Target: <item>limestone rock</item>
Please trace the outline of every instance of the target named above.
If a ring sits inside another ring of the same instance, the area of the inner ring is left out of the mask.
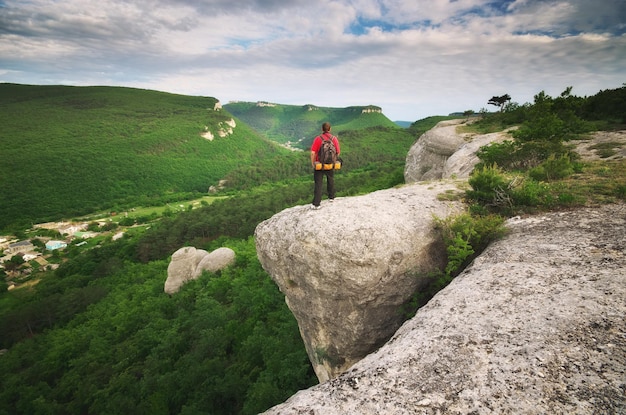
[[[194,279],[200,276],[203,271],[214,272],[218,271],[235,262],[235,254],[233,250],[225,247],[221,247],[209,253],[202,258],[196,267],[195,271],[192,274],[192,278]]]
[[[422,134],[410,149],[406,159],[404,174],[405,182],[410,183],[427,180],[441,179],[445,162],[464,142],[463,138],[456,133],[456,127],[464,121],[458,119],[439,122],[435,127]]]
[[[164,293],[171,294],[178,292],[181,286],[189,280],[197,279],[201,275],[204,270],[215,272],[231,264],[235,258],[235,253],[229,248],[220,248],[210,253],[204,250],[191,247],[183,247],[176,251],[172,256],[168,269],[168,276],[164,285]]]
[[[626,212],[626,205],[621,204],[509,220],[510,234],[490,246],[459,276],[398,330],[388,343],[353,366],[349,371],[330,381],[298,393],[286,402],[267,411],[269,415],[322,414],[326,415],[353,414],[367,415],[390,414],[611,414],[626,413]]]
[[[476,153],[480,147],[496,142],[500,142],[511,138],[508,131],[481,135],[465,134],[458,134],[456,130],[458,126],[466,122],[465,120],[457,119],[440,122],[433,128],[422,135],[413,145],[407,155],[404,174],[405,182],[412,183],[420,181],[453,178],[467,178],[479,160]]]
[[[307,206],[299,206],[287,209],[258,225],[255,233],[258,257],[262,265],[285,295],[287,304],[297,319],[307,352],[320,382],[333,378],[382,345],[399,328],[402,318],[399,308],[419,286],[427,281],[427,274],[445,264],[445,252],[439,234],[433,230],[433,215],[443,218],[461,209],[460,203],[439,201],[437,195],[447,191],[457,191],[454,183],[439,182],[432,185],[414,185],[379,191],[363,196],[336,199],[333,203],[323,202],[321,210],[312,210]]]
[[[480,161],[476,154],[481,147],[494,143],[500,143],[506,140],[512,140],[507,131],[473,136],[469,140],[458,147],[449,157],[444,164],[442,174],[442,178],[468,178],[473,170],[475,165]]]

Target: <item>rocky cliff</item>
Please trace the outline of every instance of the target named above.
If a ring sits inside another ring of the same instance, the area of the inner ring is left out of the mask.
[[[441,195],[456,191],[450,183],[415,184],[360,197],[358,204],[346,199],[315,212],[301,207],[276,215],[257,230],[259,258],[282,290],[300,326],[303,339],[321,384],[298,394],[266,414],[363,414],[562,414],[626,414],[626,204],[618,204],[508,220],[509,235],[489,247],[466,270],[398,330],[398,321],[384,304],[389,299],[400,305],[403,291],[420,286],[408,275],[421,275],[438,262],[426,257],[442,251],[432,233],[432,212],[441,217],[462,209],[458,204],[443,204]],[[510,138],[506,132],[473,137],[456,134],[457,122],[442,123],[418,139],[407,158],[404,179],[408,182],[445,177],[466,178],[477,160],[474,153],[481,145]],[[626,132],[601,132],[574,143],[583,159],[599,159],[598,148],[616,147],[610,161],[626,158]],[[330,247],[346,249],[332,253],[336,259],[327,271],[319,271],[321,263],[315,259]],[[410,258],[414,248],[421,259],[397,265],[396,258]],[[324,236],[337,220],[337,238]],[[371,339],[383,326],[385,335]],[[388,342],[382,340],[391,332],[396,333]],[[381,232],[382,238],[371,237]]]
[[[438,195],[459,192],[454,183],[439,182],[434,184],[421,184],[380,191],[358,197],[338,198],[332,203],[324,202],[321,210],[310,210],[308,206],[300,206],[284,210],[258,226],[255,235],[259,260],[285,295],[287,304],[297,319],[302,337],[314,369],[321,382],[334,378],[386,342],[402,323],[403,319],[400,309],[418,287],[429,280],[431,272],[444,266],[446,258],[440,235],[434,231],[433,216],[444,218],[463,209],[459,202],[440,201]]]
[[[405,183],[412,183],[427,180],[454,178],[467,178],[478,161],[476,153],[479,148],[491,143],[504,141],[511,138],[507,131],[481,135],[475,134],[458,134],[457,128],[468,121],[461,119],[457,119],[439,122],[435,127],[421,135],[411,148],[407,154],[404,173]]]
[[[349,414],[611,414],[626,413],[626,205],[619,204],[508,221],[509,235],[492,245],[459,276],[398,330],[390,341],[334,379],[299,393],[265,413],[286,415],[295,414],[320,415]],[[306,275],[305,267],[298,272]]]

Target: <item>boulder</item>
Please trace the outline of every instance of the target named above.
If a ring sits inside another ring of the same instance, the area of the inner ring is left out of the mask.
[[[337,378],[296,394],[286,402],[267,411],[268,415],[322,414],[327,415],[352,414],[368,415],[389,414],[611,414],[626,413],[626,260],[626,204],[620,204],[508,220],[509,235],[491,245],[460,275],[399,329],[390,341]]]
[[[201,275],[203,271],[215,272],[231,264],[235,258],[235,253],[229,248],[220,248],[210,253],[204,250],[191,247],[183,247],[176,251],[172,256],[168,269],[168,276],[164,285],[164,293],[171,294],[178,292],[181,286],[189,280],[197,279]]]
[[[465,121],[457,118],[456,120],[441,121],[433,128],[422,134],[412,146],[407,155],[405,164],[404,177],[406,183],[413,183],[426,180],[441,179],[445,162],[464,142],[464,138],[456,133],[456,127]]]
[[[200,276],[205,271],[212,272],[216,272],[234,263],[235,259],[235,254],[233,250],[225,247],[221,247],[209,253],[202,258],[196,267],[195,271],[192,274],[192,278],[194,279]]]
[[[479,148],[495,142],[500,142],[511,138],[508,130],[500,132],[481,135],[477,134],[458,134],[456,128],[467,121],[460,119],[439,122],[433,129],[424,133],[413,145],[407,155],[404,173],[405,183],[413,183],[421,181],[454,178],[467,178],[479,160],[476,154]]]
[[[460,145],[447,159],[444,164],[442,174],[442,178],[446,179],[449,178],[468,178],[476,165],[480,161],[477,155],[478,150],[482,147],[494,143],[500,143],[506,140],[512,140],[508,129],[507,131],[473,136],[467,141]]]
[[[444,218],[463,209],[460,203],[440,201],[438,195],[445,192],[457,192],[456,183],[442,181],[431,185],[422,184],[378,191],[367,195],[337,199],[333,202],[323,201],[321,210],[312,210],[307,206],[298,206],[284,210],[258,225],[255,234],[258,257],[262,265],[285,295],[287,304],[296,317],[307,352],[318,378],[322,382],[335,377],[383,344],[397,330],[403,319],[401,307],[419,287],[429,281],[431,272],[445,265],[446,255],[440,234],[434,230],[433,216]]]

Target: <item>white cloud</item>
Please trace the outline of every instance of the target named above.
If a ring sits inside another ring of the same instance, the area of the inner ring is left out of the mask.
[[[601,0],[592,7],[584,0],[518,0],[506,3],[487,0],[335,0],[310,1],[248,0],[234,3],[227,0],[122,1],[118,0],[32,0],[28,2],[6,0],[0,10],[0,81],[37,84],[46,83],[125,85],[196,95],[210,95],[222,100],[264,100],[289,104],[312,104],[336,107],[373,104],[381,106],[389,118],[414,120],[425,116],[485,107],[489,97],[509,93],[517,103],[528,102],[540,90],[557,95],[570,85],[576,94],[592,94],[601,89],[621,86],[626,65],[626,3],[621,0]]]

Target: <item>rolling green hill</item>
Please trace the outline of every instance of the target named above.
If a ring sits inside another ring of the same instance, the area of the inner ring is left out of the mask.
[[[32,86],[0,83],[0,149],[2,160],[0,164],[0,229],[17,222],[22,224],[70,217],[104,209],[116,209],[126,204],[145,204],[162,203],[170,198],[190,197],[197,194],[203,194],[231,171],[243,164],[290,152],[267,140],[243,123],[237,124],[230,135],[220,137],[220,132],[229,131],[232,116],[225,111],[214,111],[215,98],[186,96],[130,88],[104,87]],[[202,135],[212,133],[212,141]]]
[[[390,120],[380,112],[380,107],[372,106],[358,106],[343,108],[320,107],[312,105],[297,106],[277,104],[262,102],[235,102],[224,105],[224,108],[250,126],[270,139],[283,144],[288,144],[295,148],[305,149],[309,147],[314,137],[320,133],[321,124],[326,121],[330,122],[335,133],[347,130],[359,130],[371,127],[381,127],[398,128],[399,126]]]
[[[35,223],[70,218],[102,210],[114,211],[137,206],[149,206],[201,196],[222,179],[228,179],[230,191],[310,174],[308,156],[285,149],[284,144],[306,149],[324,121],[331,121],[335,134],[346,133],[342,142],[348,168],[359,169],[371,163],[394,161],[399,166],[414,139],[413,133],[396,125],[383,115],[378,107],[331,108],[249,103],[233,103],[215,111],[216,98],[179,95],[147,90],[116,87],[82,87],[0,84],[0,146],[2,157],[0,165],[0,229],[23,229]],[[377,136],[392,143],[381,155],[375,144]]]

